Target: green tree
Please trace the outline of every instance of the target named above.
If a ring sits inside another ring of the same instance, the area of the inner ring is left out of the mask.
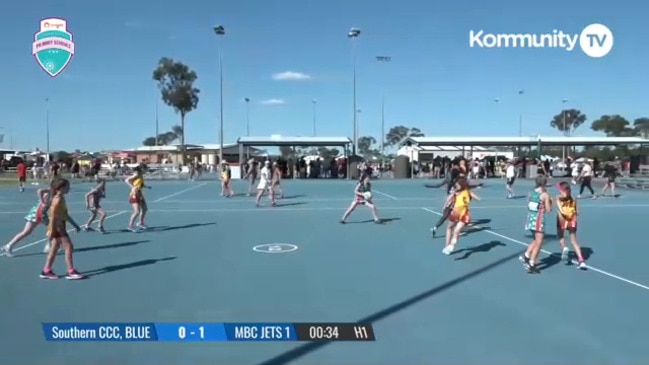
[[[173,125],[171,131],[165,132],[158,135],[157,139],[154,137],[148,137],[141,143],[145,146],[156,146],[156,144],[162,146],[169,145],[178,140],[182,139],[183,131],[182,127],[178,125]]]
[[[424,137],[424,133],[420,129],[416,128],[409,128],[401,125],[390,128],[385,137],[385,146],[395,146],[407,137]]]
[[[198,95],[201,91],[193,85],[197,79],[197,74],[186,65],[182,63],[166,57],[160,59],[159,63],[153,73],[153,79],[156,81],[161,92],[162,101],[169,106],[173,108],[176,113],[180,114],[180,128],[182,132],[180,136],[180,140],[182,156],[181,159],[184,164],[186,156],[185,147],[185,119],[186,115],[197,107],[199,100]]]
[[[357,145],[357,150],[358,154],[363,155],[367,155],[372,153],[373,151],[373,147],[376,143],[376,139],[374,137],[368,136],[363,136],[358,138]]]
[[[293,149],[289,146],[280,146],[279,148],[280,154],[284,159],[288,159],[293,157],[294,155]]]
[[[636,131],[636,133],[644,138],[649,138],[649,118],[642,117],[642,118],[635,119],[633,123],[633,126]]]
[[[570,135],[580,126],[587,121],[587,116],[583,114],[579,110],[575,109],[565,109],[558,114],[554,116],[550,123],[552,127],[564,133],[565,134]]]
[[[591,127],[593,131],[605,133],[607,136],[612,137],[632,136],[636,134],[635,133],[634,129],[629,127],[631,123],[623,117],[619,115],[603,115],[598,119],[592,122]]]

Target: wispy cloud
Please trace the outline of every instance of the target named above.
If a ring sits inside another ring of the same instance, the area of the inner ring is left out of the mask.
[[[271,106],[282,105],[286,104],[286,101],[282,99],[278,99],[272,98],[274,99],[269,99],[261,101],[261,104],[264,105]]]
[[[134,20],[129,20],[124,23],[124,26],[127,28],[141,28],[144,26],[143,22]]]
[[[310,75],[298,72],[290,71],[284,71],[286,72],[277,73],[271,76],[274,80],[285,81],[297,81],[310,80],[311,76]]]

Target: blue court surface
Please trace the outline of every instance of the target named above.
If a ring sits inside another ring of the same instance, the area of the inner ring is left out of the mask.
[[[344,226],[337,222],[352,199],[353,181],[283,181],[286,196],[277,208],[254,206],[253,198],[242,195],[230,199],[220,198],[218,182],[154,182],[146,197],[150,205],[149,232],[124,233],[130,211],[125,183],[109,183],[104,208],[109,211],[108,234],[74,233],[76,267],[91,277],[81,281],[48,281],[37,278],[43,264],[43,227],[24,242],[13,258],[0,257],[1,324],[2,364],[31,363],[40,365],[71,363],[106,364],[398,364],[570,364],[581,363],[636,364],[646,360],[646,331],[649,326],[649,267],[645,264],[649,253],[645,229],[649,194],[624,190],[620,199],[580,200],[579,238],[589,255],[587,271],[580,271],[548,254],[560,252],[556,237],[551,234],[545,245],[544,268],[540,274],[527,274],[517,259],[530,239],[523,230],[526,211],[525,199],[506,200],[503,180],[486,180],[487,186],[475,192],[483,199],[473,203],[472,216],[482,224],[461,238],[458,252],[450,256],[442,255],[443,238],[431,239],[429,229],[437,219],[444,196],[443,189],[424,189],[424,181],[374,181],[375,202],[386,224],[373,225],[369,212],[361,206]],[[377,340],[372,343],[79,343],[45,342],[40,322],[356,322],[372,322]],[[23,216],[35,201],[34,188],[23,194],[9,188],[0,189],[0,241],[8,241],[24,225]],[[72,214],[81,224],[86,220],[83,197],[90,185],[76,184],[68,199]],[[295,245],[293,252],[269,252],[267,246],[253,250],[256,245]],[[523,196],[531,189],[531,182],[519,181],[516,187]],[[60,255],[54,269],[61,274],[66,270]],[[234,186],[239,194],[247,187],[239,181]]]

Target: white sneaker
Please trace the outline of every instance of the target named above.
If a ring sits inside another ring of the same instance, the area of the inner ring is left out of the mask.
[[[43,249],[43,253],[49,253],[50,249],[50,244],[48,243],[47,242]]]
[[[455,248],[455,246],[453,245],[447,245],[449,246],[445,246],[442,252],[446,255],[449,255],[454,252]]]
[[[568,261],[569,259],[569,251],[568,247],[564,247],[562,250],[561,255],[561,260],[564,261]]]
[[[6,245],[0,248],[0,252],[5,254],[6,257],[13,257],[12,248],[8,245]]]
[[[585,262],[580,262],[577,266],[577,268],[581,270],[586,270],[587,268],[587,264],[586,266]]]

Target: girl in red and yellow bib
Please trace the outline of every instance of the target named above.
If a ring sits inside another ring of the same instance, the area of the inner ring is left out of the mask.
[[[571,194],[571,188],[569,182],[562,182],[556,185],[560,193],[556,198],[557,212],[557,235],[562,251],[561,257],[563,261],[570,263],[571,262],[569,249],[566,244],[565,236],[565,232],[569,231],[570,240],[578,261],[578,268],[583,270],[586,269],[585,259],[584,259],[581,248],[577,241],[577,218],[578,214],[577,205],[577,201]]]
[[[130,186],[129,202],[132,206],[133,212],[130,218],[128,229],[133,232],[148,228],[145,225],[145,219],[148,207],[143,194],[143,189],[147,187],[144,182],[142,167],[139,166],[134,169],[135,173],[133,175],[126,179],[126,183]],[[136,227],[135,223],[136,219],[140,218]]]
[[[478,196],[471,191],[466,178],[462,177],[457,180],[455,187],[455,197],[453,201],[453,206],[449,218],[449,222],[446,233],[446,244],[443,250],[444,254],[449,255],[454,252],[461,230],[471,221],[470,206],[472,199],[481,200]]]

